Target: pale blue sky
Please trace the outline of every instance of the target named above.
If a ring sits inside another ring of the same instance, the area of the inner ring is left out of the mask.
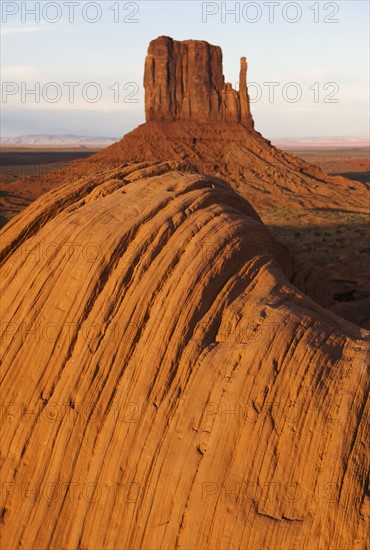
[[[367,136],[369,128],[369,1],[328,2],[324,1],[275,2],[274,20],[270,22],[272,3],[262,0],[255,2],[140,1],[132,2],[108,0],[97,2],[75,2],[73,22],[71,1],[11,2],[2,1],[2,39],[2,135],[65,133],[100,136],[120,136],[144,121],[143,87],[142,83],[144,59],[149,41],[160,35],[168,35],[180,40],[189,38],[206,40],[222,47],[224,56],[224,73],[226,80],[235,83],[238,79],[240,57],[246,55],[249,63],[248,79],[256,128],[267,137],[348,136]],[[22,89],[34,87],[38,81],[40,88],[40,101],[29,95],[22,99]],[[96,91],[101,91],[101,99],[95,103],[88,102],[81,89],[89,82],[96,82],[96,87],[84,88],[90,100]],[[240,23],[235,15],[225,15],[223,5],[240,9]],[[74,100],[69,103],[69,90],[64,82],[77,82]],[[265,82],[277,82],[274,98],[269,97],[269,89]],[[40,21],[24,10],[39,7]],[[59,101],[50,103],[46,99],[53,99],[58,90],[62,94]],[[113,101],[117,84],[120,89],[119,102]],[[205,9],[218,11],[205,20]],[[55,82],[58,87],[47,87],[45,99],[45,84]],[[298,92],[302,96],[297,102],[291,102]],[[87,19],[102,18],[94,24],[83,19]],[[118,8],[120,22],[115,22]],[[138,102],[129,103],[130,97]],[[101,8],[100,14],[94,4]],[[287,87],[293,81],[296,85]]]

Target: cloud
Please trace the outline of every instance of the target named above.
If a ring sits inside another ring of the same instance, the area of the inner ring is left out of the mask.
[[[32,66],[10,66],[2,68],[2,78],[3,82],[12,80],[16,81],[20,81],[31,80],[37,81],[41,80],[43,76],[42,72],[39,68]]]
[[[163,1],[151,2],[137,2],[141,11],[161,10],[166,9],[170,7],[168,0],[161,0]],[[194,9],[194,8],[189,1],[185,1],[177,0],[176,3],[176,9]],[[201,5],[200,1],[197,3]]]
[[[45,32],[44,31],[50,30],[48,27],[40,25],[34,26],[30,26],[30,25],[19,27],[21,26],[12,26],[14,27],[8,26],[10,27],[6,26],[3,25],[1,29],[1,34],[2,36],[11,35],[30,33]]]
[[[4,136],[16,136],[24,134],[71,134],[93,136],[109,135],[116,136],[121,136],[143,122],[144,122],[143,112],[132,112],[128,111],[117,113],[117,111],[103,112],[98,112],[94,109],[86,110],[78,110],[74,111],[73,116],[66,116],[66,112],[61,109],[47,110],[25,109],[3,107],[1,121],[1,134]]]

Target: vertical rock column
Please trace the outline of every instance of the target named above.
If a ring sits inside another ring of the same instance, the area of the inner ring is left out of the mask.
[[[245,125],[249,127],[254,127],[254,122],[250,110],[250,101],[247,89],[247,69],[248,67],[246,58],[242,57],[240,61],[240,66],[239,89],[240,104],[241,114],[241,122]]]

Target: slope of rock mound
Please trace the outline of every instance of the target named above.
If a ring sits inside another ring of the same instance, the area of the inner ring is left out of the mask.
[[[274,241],[251,206],[222,181],[199,174],[186,165],[142,163],[83,177],[40,198],[2,231],[1,280],[1,394],[4,398],[1,423],[2,545],[6,548],[168,548],[329,549],[366,548],[366,532],[368,459],[366,454],[368,333],[322,308],[294,285],[295,261],[283,247],[273,255]]]
[[[191,121],[181,121],[174,123],[153,121],[140,126],[128,134],[120,141],[91,157],[83,164],[74,164],[79,173],[86,169],[91,172],[124,162],[149,160],[153,161],[186,160],[196,167],[199,172],[225,179],[237,193],[250,202],[258,211],[268,215],[278,207],[294,209],[302,214],[303,210],[335,210],[351,212],[369,212],[369,190],[365,184],[326,174],[319,168],[312,166],[297,158],[274,147],[258,133],[247,128],[243,124],[209,123],[195,123]]]

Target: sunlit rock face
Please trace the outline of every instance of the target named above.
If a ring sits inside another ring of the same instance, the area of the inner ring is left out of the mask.
[[[128,164],[83,177],[43,195],[3,230],[0,285],[1,307],[1,525],[2,547],[12,548],[206,549],[362,549],[366,548],[368,376],[368,333],[321,307],[296,286],[297,265],[287,249],[277,245],[251,205],[222,180],[199,174],[185,162]],[[310,279],[307,273],[297,282],[303,289]]]
[[[250,112],[246,81],[247,73],[247,63],[244,56],[241,60],[239,91],[233,90],[231,83],[225,83],[222,66],[222,52],[220,47],[212,45],[204,41],[191,40],[177,41],[163,35],[150,43],[145,63],[144,83],[145,89],[145,102],[146,120],[169,121],[190,119],[194,121],[242,123],[253,129],[253,122]]]

